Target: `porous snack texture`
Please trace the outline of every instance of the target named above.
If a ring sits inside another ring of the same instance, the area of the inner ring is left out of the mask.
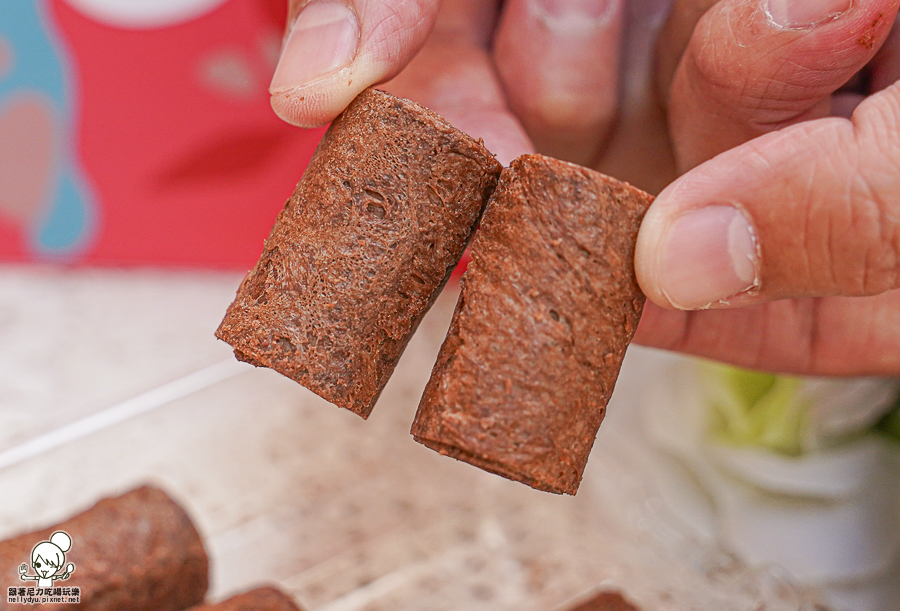
[[[556,493],[575,494],[628,345],[636,329],[645,299],[637,284],[633,262],[638,227],[653,197],[633,187],[586,168],[540,155],[524,155],[504,171],[473,242],[471,257],[452,323],[423,396],[411,431],[416,440],[435,450],[535,488]]]
[[[376,90],[366,90],[331,124],[296,190],[280,214],[255,268],[246,276],[216,335],[233,346],[238,359],[276,370],[333,403],[367,418],[413,333],[457,265],[500,175],[501,166],[480,142],[460,132],[436,114],[416,104]]]
[[[36,586],[36,581],[20,581],[18,566],[32,561],[32,549],[40,542],[48,540],[54,532],[63,531],[71,537],[71,550],[66,550],[65,563],[74,563],[75,569],[68,579],[54,583],[55,587],[80,587],[80,603],[63,604],[9,605],[16,609],[44,609],[90,611],[179,611],[202,602],[208,586],[208,559],[199,535],[185,511],[160,489],[145,486],[117,497],[103,499],[90,509],[58,525],[0,542],[0,578],[5,585]],[[0,609],[5,609],[6,597],[0,600]]]

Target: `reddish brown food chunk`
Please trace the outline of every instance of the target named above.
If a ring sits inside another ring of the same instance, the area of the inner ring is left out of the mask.
[[[261,587],[232,597],[219,603],[194,607],[189,611],[303,611],[293,601],[290,597],[274,587]]]
[[[627,348],[637,326],[645,302],[634,275],[633,258],[638,228],[652,197],[636,188],[579,166],[538,155],[525,155],[505,170],[473,242],[472,255],[452,324],[422,398],[412,430],[416,440],[437,451],[547,492],[575,494]]]
[[[360,95],[328,129],[295,192],[279,216],[256,267],[246,277],[216,334],[234,347],[238,359],[277,370],[333,403],[367,418],[414,331],[456,266],[499,176],[501,166],[481,144],[450,125],[439,116],[411,102],[371,89]]]
[[[603,591],[567,610],[570,611],[640,611],[638,608],[624,598],[619,592],[613,591]]]
[[[28,574],[33,576],[32,551],[36,545],[49,539],[54,532],[63,531],[71,537],[71,548],[65,551],[65,564],[74,563],[75,569],[66,580],[55,581],[53,587],[80,588],[80,604],[10,605],[18,609],[42,609],[90,611],[178,611],[202,602],[208,585],[208,559],[199,535],[184,510],[162,491],[151,487],[142,487],[118,497],[103,499],[91,508],[61,524],[0,542],[0,580],[5,586],[38,587],[38,581],[20,581],[18,568],[24,563],[28,565]],[[0,608],[5,608],[6,598],[2,598]]]

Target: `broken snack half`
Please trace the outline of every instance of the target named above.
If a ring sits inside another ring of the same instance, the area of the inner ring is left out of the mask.
[[[575,494],[627,349],[639,321],[645,299],[637,284],[633,263],[638,228],[653,197],[629,185],[577,165],[539,155],[524,155],[505,169],[473,242],[470,263],[462,281],[462,289],[450,329],[420,403],[412,429],[415,439],[434,450],[538,489],[558,493]]]
[[[258,262],[244,280],[216,335],[233,346],[237,358],[255,365],[272,368],[333,403],[367,418],[413,333],[457,265],[499,177],[501,166],[480,142],[459,131],[436,114],[412,102],[372,89],[363,92],[329,127],[295,191],[280,214]]]

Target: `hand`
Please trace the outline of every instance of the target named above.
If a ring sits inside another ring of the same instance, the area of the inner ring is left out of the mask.
[[[502,9],[499,0],[445,0],[438,11],[438,0],[395,2],[391,0],[316,0],[308,4],[295,0],[289,3],[290,32],[271,86],[273,107],[283,119],[300,126],[317,126],[333,119],[363,88],[388,81],[384,88],[434,109],[464,131],[481,138],[503,163],[537,147],[546,153],[588,164],[598,153],[614,120],[618,88],[618,59],[624,0],[507,0]]]
[[[900,374],[900,165],[900,83],[900,42],[894,33],[879,53],[897,14],[897,0],[854,0],[815,0],[811,3],[770,0],[768,15],[755,0],[678,1],[676,11],[703,15],[696,24],[672,18],[660,39],[660,58],[680,56],[680,63],[658,62],[678,170],[689,171],[663,190],[644,220],[637,247],[636,266],[641,288],[658,307],[649,304],[637,336],[639,341],[757,368],[811,374]],[[863,68],[860,88],[834,94]],[[701,5],[714,5],[704,14]]]
[[[411,0],[404,2],[385,0],[288,0],[288,30],[281,56],[270,87],[273,109],[286,121],[304,127],[324,125],[338,114],[365,88],[388,79],[406,65],[424,42],[432,27],[438,9],[438,0]]]
[[[27,572],[27,565],[23,563],[19,566],[18,570],[20,575],[25,575]]]
[[[849,145],[853,167],[892,140],[877,133],[878,117],[894,98],[860,107],[861,128],[841,119],[825,119],[832,109],[844,114],[860,97],[858,93],[831,95],[870,61],[870,92],[900,77],[898,43],[892,42],[872,61],[893,23],[898,0],[858,0],[843,14],[849,0],[811,0],[804,5],[800,0],[677,0],[659,40],[656,79],[663,104],[657,104],[647,51],[667,0],[509,0],[503,5],[475,0],[446,0],[439,12],[435,0],[395,3],[379,0],[354,0],[343,14],[334,1],[306,4],[298,23],[319,25],[289,39],[272,84],[274,109],[295,125],[318,125],[332,119],[363,88],[389,79],[384,88],[426,104],[472,135],[482,137],[502,162],[534,150],[589,165],[655,193],[679,174],[733,147],[738,148],[692,171],[663,191],[649,213],[639,239],[636,262],[639,281],[650,298],[636,341],[768,370],[824,374],[897,373],[900,368],[900,296],[896,290],[898,241],[867,242],[897,230],[890,205],[890,162],[880,157],[868,176],[881,178],[876,186],[847,167],[840,146]],[[720,234],[700,249],[703,227],[732,227],[734,253],[742,244],[748,253],[735,273],[714,250],[726,242]],[[829,242],[828,226],[842,210],[867,220]],[[845,170],[817,183],[809,178],[829,165]],[[630,26],[621,63],[618,54],[625,10]],[[354,50],[339,54],[321,40],[344,40]],[[692,229],[675,221],[691,222],[684,211],[706,209]],[[754,233],[741,235],[741,218],[747,218]],[[291,16],[297,16],[301,2],[291,2]],[[625,101],[616,117],[615,99]],[[871,193],[851,188],[869,184]]]

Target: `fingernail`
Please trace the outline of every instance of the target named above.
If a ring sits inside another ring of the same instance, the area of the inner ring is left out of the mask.
[[[595,30],[607,24],[610,20],[618,4],[618,0],[532,0],[531,5],[535,15],[550,29],[563,31],[570,33],[588,29]]]
[[[770,21],[778,27],[802,29],[812,27],[826,21],[834,19],[847,12],[852,7],[852,0],[768,0],[766,13]]]
[[[303,85],[346,67],[355,57],[359,43],[359,22],[354,12],[346,5],[340,2],[315,0],[302,9],[292,27],[279,59],[269,90],[274,93]]]
[[[671,304],[681,309],[697,309],[728,298],[758,286],[758,244],[750,224],[742,212],[732,206],[714,205],[690,211],[677,219],[663,238],[661,261],[661,288]]]

